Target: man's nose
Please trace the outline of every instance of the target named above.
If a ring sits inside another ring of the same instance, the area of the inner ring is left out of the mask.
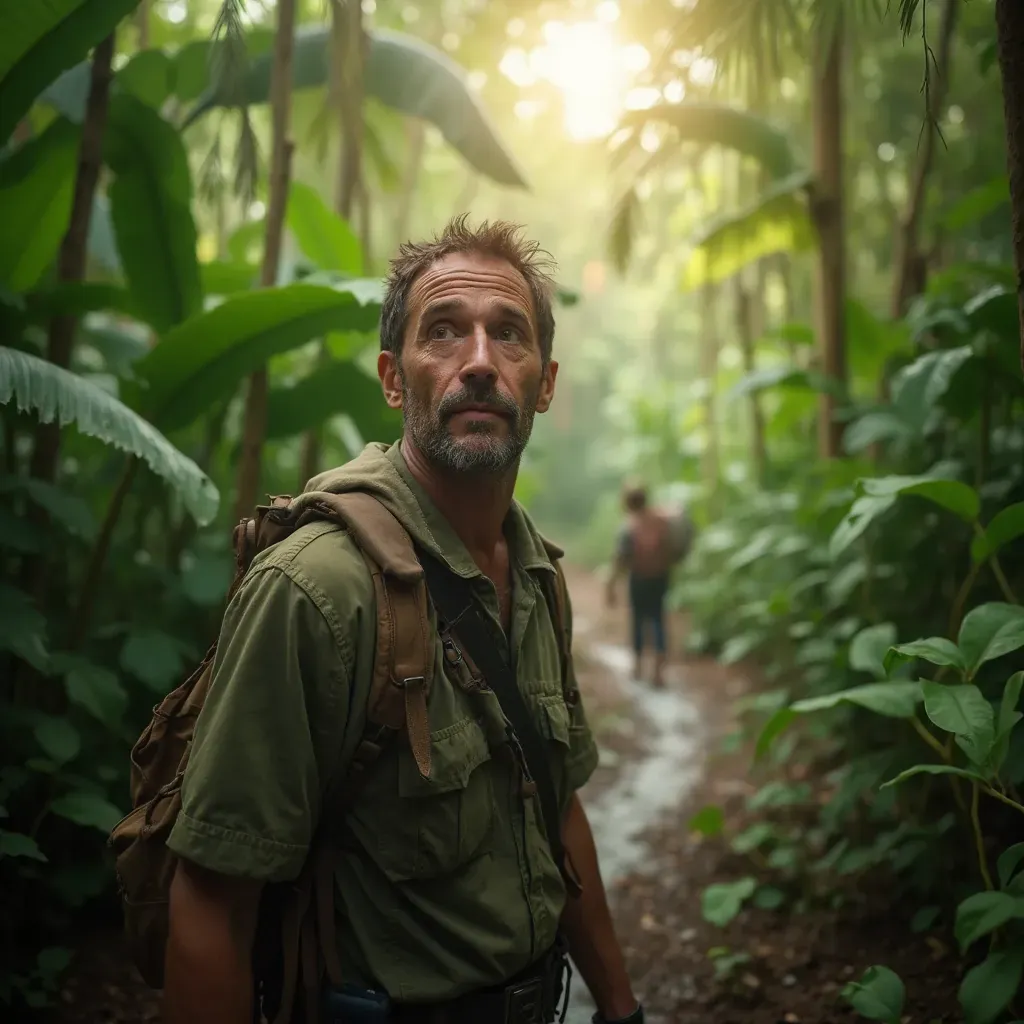
[[[497,380],[498,372],[493,345],[486,328],[483,324],[476,324],[472,332],[467,339],[468,350],[460,374],[460,378],[464,383],[473,380]]]

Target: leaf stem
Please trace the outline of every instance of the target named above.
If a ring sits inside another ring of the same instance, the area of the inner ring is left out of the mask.
[[[1013,808],[1024,815],[1024,806],[990,786],[986,786],[985,791],[988,795]]]
[[[909,720],[914,728],[925,742],[937,753],[944,762],[949,763],[949,754],[943,746],[933,734],[922,724],[915,714]]]
[[[992,568],[1003,594],[1009,603],[1016,605],[1020,603],[1016,597],[1007,580],[997,557],[994,553],[991,557],[991,562]]]
[[[106,559],[122,509],[139,467],[139,458],[133,455],[128,459],[119,482],[112,496],[99,534],[92,550],[84,576],[78,600],[74,612],[69,640],[69,648],[74,651],[85,637]]]
[[[963,617],[965,604],[978,575],[979,566],[973,563],[971,568],[964,580],[955,598],[951,612],[948,630],[949,637],[955,643]]]
[[[992,891],[994,887],[987,863],[984,845],[984,838],[981,828],[978,810],[979,806],[980,788],[978,782],[972,782],[971,818],[980,870],[986,889]]]

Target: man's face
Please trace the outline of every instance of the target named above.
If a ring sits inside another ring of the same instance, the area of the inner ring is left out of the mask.
[[[406,433],[429,460],[443,471],[470,473],[500,473],[515,467],[530,437],[535,413],[549,409],[558,365],[552,361],[543,366],[533,303],[526,279],[505,260],[474,253],[448,255],[422,272],[413,282],[408,299],[406,331],[400,359],[382,351],[377,365],[389,406],[402,409]]]

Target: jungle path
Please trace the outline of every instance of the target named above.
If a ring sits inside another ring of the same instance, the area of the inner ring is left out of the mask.
[[[746,906],[725,929],[707,923],[701,912],[701,892],[709,885],[757,874],[762,882],[774,879],[731,850],[727,840],[755,820],[746,803],[765,781],[753,772],[749,744],[724,742],[737,728],[731,710],[739,697],[757,692],[753,673],[721,666],[711,658],[672,657],[662,691],[632,679],[625,601],[606,609],[603,583],[590,572],[567,566],[574,611],[574,652],[578,679],[601,752],[600,766],[581,794],[591,820],[612,908],[637,995],[644,1000],[648,1024],[851,1024],[862,1019],[839,999],[840,988],[874,962],[891,966],[908,982],[907,1012],[901,1024],[950,1024],[963,1019],[954,1012],[957,973],[949,940],[909,934],[905,921],[896,928],[884,890],[866,897],[850,892],[841,906],[792,912],[788,904],[772,910]],[[52,1021],[59,1024],[149,1024],[160,1020],[157,997],[142,985],[129,962],[116,924],[90,932],[81,942]],[[691,816],[709,803],[724,808],[724,835],[705,839],[688,828]],[[594,1009],[579,976],[573,978],[568,1024],[588,1024]],[[684,649],[686,617],[673,614],[669,639],[675,652]]]
[[[907,983],[907,1002],[901,1024],[951,1024],[963,1021],[955,1000],[959,973],[952,937],[938,932],[913,935],[908,924],[914,908],[895,908],[885,888],[835,890],[833,905],[812,902],[797,913],[790,898],[775,910],[747,905],[725,928],[710,924],[702,915],[701,894],[707,886],[755,875],[760,883],[781,883],[771,870],[733,852],[729,840],[766,814],[753,812],[747,801],[780,772],[754,768],[751,742],[737,736],[736,699],[757,694],[756,671],[724,666],[709,658],[682,656],[687,626],[685,616],[674,613],[670,630],[672,656],[664,690],[633,680],[624,603],[605,608],[603,584],[591,574],[568,568],[574,612],[574,650],[578,679],[602,753],[601,766],[581,793],[591,820],[612,908],[636,993],[643,1000],[648,1024],[848,1024],[865,1020],[839,997],[843,986],[873,964],[890,965]],[[707,839],[688,828],[691,817],[709,804],[723,808],[723,834]],[[816,803],[825,803],[831,795],[827,783],[799,761],[790,767],[787,781],[810,782]],[[575,977],[568,1023],[588,1024],[594,1009],[581,982]],[[788,810],[773,812],[783,822]]]

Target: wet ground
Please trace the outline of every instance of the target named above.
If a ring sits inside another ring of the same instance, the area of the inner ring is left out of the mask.
[[[733,853],[724,838],[702,839],[686,826],[692,814],[709,803],[724,807],[726,835],[735,834],[753,820],[745,800],[764,782],[752,778],[750,751],[741,746],[723,754],[723,739],[736,729],[731,710],[737,698],[756,689],[753,673],[727,669],[708,659],[673,659],[662,691],[631,678],[631,655],[620,641],[626,637],[624,609],[606,610],[601,585],[589,574],[572,570],[577,673],[601,751],[601,763],[582,793],[594,830],[613,913],[637,993],[646,1005],[648,1024],[848,1024],[861,1019],[838,998],[841,986],[875,962],[890,965],[907,981],[908,1001],[901,1024],[950,1024],[960,1021],[955,995],[961,970],[950,938],[940,930],[915,936],[907,924],[915,908],[896,908],[884,887],[841,893],[839,906],[817,906],[796,915],[788,903],[774,910],[746,908],[724,929],[706,923],[701,913],[700,896],[706,886],[752,874],[771,876]],[[140,1024],[159,1020],[156,1002],[127,963],[117,933],[95,934],[82,949],[64,994],[65,1004],[53,1024]],[[574,981],[569,1024],[588,1024],[594,1009],[578,977]],[[681,650],[685,623],[678,616],[673,623],[673,647]],[[809,767],[797,765],[827,800],[828,793]]]
[[[700,895],[707,886],[752,875],[762,882],[782,884],[773,871],[733,852],[727,839],[765,817],[751,812],[746,802],[767,780],[753,771],[750,744],[725,742],[737,732],[734,702],[757,691],[756,669],[726,668],[709,659],[673,657],[663,692],[632,679],[631,653],[617,641],[626,637],[625,612],[603,608],[601,588],[587,574],[570,575],[577,626],[576,659],[581,683],[604,756],[602,765],[582,793],[594,830],[614,916],[636,992],[644,1002],[648,1024],[849,1024],[864,1020],[838,996],[843,986],[873,964],[887,964],[907,982],[907,1000],[901,1024],[952,1024],[963,1020],[955,997],[962,971],[951,936],[940,928],[914,935],[908,923],[918,906],[899,906],[884,880],[868,877],[794,912],[792,892],[778,909],[746,908],[724,929],[703,920]],[[724,810],[723,836],[707,840],[687,827],[692,815],[712,803]],[[796,763],[790,781],[809,782],[817,801],[827,802],[829,790],[812,765]],[[576,981],[569,1024],[588,1024],[594,1009],[583,986]],[[683,616],[673,616],[673,649],[682,650],[686,625]]]

